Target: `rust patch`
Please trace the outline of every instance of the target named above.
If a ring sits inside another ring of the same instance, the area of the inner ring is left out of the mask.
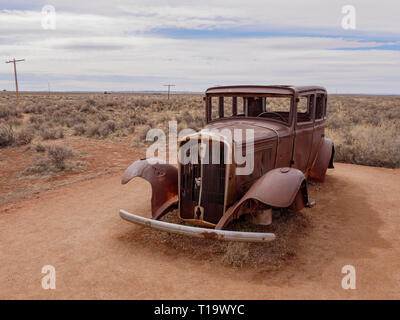
[[[218,239],[218,235],[216,233],[212,232],[204,232],[200,234],[206,239],[216,240]]]

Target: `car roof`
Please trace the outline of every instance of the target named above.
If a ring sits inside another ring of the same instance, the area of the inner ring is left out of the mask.
[[[220,86],[208,88],[204,94],[230,94],[234,93],[241,94],[273,94],[292,95],[312,91],[321,91],[326,94],[326,88],[319,86],[303,86],[281,85],[234,85],[230,86]]]

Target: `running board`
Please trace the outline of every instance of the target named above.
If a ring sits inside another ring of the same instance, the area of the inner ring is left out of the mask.
[[[157,230],[194,237],[217,240],[251,242],[267,242],[275,240],[275,234],[271,233],[247,232],[243,232],[222,230],[210,229],[198,227],[194,227],[155,220],[136,215],[120,209],[120,214],[121,218],[130,222],[140,225],[153,228]]]

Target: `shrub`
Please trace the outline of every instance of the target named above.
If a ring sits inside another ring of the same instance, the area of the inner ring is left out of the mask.
[[[122,128],[126,128],[129,134],[133,134],[135,131],[135,120],[129,119],[125,119],[119,123],[119,127]]]
[[[28,127],[26,128],[24,128],[18,132],[17,131],[16,138],[16,144],[19,145],[26,145],[30,143],[33,140],[34,136],[34,131],[32,128]]]
[[[87,99],[86,101],[87,105],[92,106],[94,106],[96,103],[97,102],[93,99]]]
[[[34,150],[37,152],[44,152],[46,151],[46,147],[39,143],[40,144],[36,144],[34,147]]]
[[[87,104],[89,105],[84,105],[79,108],[79,111],[83,113],[90,113],[92,114],[96,112],[96,110],[91,106],[93,105],[91,105]]]
[[[6,125],[2,124],[4,125],[0,125],[0,147],[5,147],[13,145],[15,142],[15,135],[14,131],[10,125]]]
[[[107,114],[103,113],[100,113],[97,115],[99,120],[102,122],[109,120],[109,118]]]
[[[46,156],[37,156],[34,165],[24,170],[24,173],[31,174],[36,174],[55,173],[60,171],[69,170],[80,170],[86,168],[86,162],[76,161],[72,161],[66,162],[67,159],[73,157],[74,155],[71,149],[63,145],[53,145],[45,147],[39,144],[35,146],[36,151],[40,152],[47,151]]]
[[[85,132],[88,137],[95,137],[100,135],[99,131],[100,127],[100,125],[98,124],[93,124],[89,126],[88,126]]]
[[[20,120],[16,118],[11,118],[13,119],[10,119],[6,122],[10,125],[14,127],[16,127],[21,126],[23,122]]]
[[[29,119],[29,122],[33,124],[40,124],[44,123],[45,119],[44,120],[43,116],[36,116],[32,115]]]
[[[86,130],[86,126],[81,124],[79,124],[73,127],[73,134],[77,136],[81,136],[85,134]]]
[[[110,120],[108,120],[100,126],[99,131],[99,132],[102,137],[106,137],[112,133],[115,132],[116,128],[116,124],[114,121]]]
[[[23,171],[24,174],[40,174],[42,173],[51,171],[52,167],[49,159],[44,157],[37,156],[35,161],[34,165],[28,168]]]
[[[85,124],[86,122],[86,121],[85,117],[79,114],[72,114],[63,121],[67,126],[68,127],[73,127],[76,125],[81,124]]]
[[[19,116],[19,112],[14,108],[16,107],[5,106],[1,106],[0,109],[0,118],[4,118],[7,119],[12,116],[14,117]]]
[[[40,133],[41,136],[43,140],[50,140],[59,139],[64,137],[64,132],[63,128],[44,128]]]
[[[22,107],[22,111],[25,113],[29,113],[40,114],[44,113],[45,109],[44,106],[40,105],[26,105]]]
[[[115,122],[111,120],[109,120],[104,123],[100,124],[93,124],[89,127],[88,127],[86,131],[86,135],[89,137],[100,137],[105,138],[115,131],[117,126]]]
[[[73,156],[73,153],[71,149],[67,147],[60,145],[50,145],[47,150],[48,156],[53,165],[58,169],[65,169],[65,160]]]

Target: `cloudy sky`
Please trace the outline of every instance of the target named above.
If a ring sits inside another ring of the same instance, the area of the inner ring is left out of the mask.
[[[202,91],[211,86],[233,84],[266,84],[323,85],[332,93],[400,93],[400,4],[398,0],[346,0],[342,1],[330,0],[279,1],[255,0],[204,1],[145,0],[141,1],[109,0],[86,1],[68,0],[27,1],[23,0],[0,0],[0,57],[4,62],[0,63],[0,89],[14,90],[13,65],[3,63],[12,58],[27,59],[17,65],[21,90],[47,90],[49,82],[52,90],[164,90],[163,84],[171,83],[176,84],[175,90]],[[344,5],[353,5],[356,11],[356,29],[343,29],[342,24]],[[56,29],[47,29],[53,20],[41,12],[44,5],[52,5],[55,9]]]

